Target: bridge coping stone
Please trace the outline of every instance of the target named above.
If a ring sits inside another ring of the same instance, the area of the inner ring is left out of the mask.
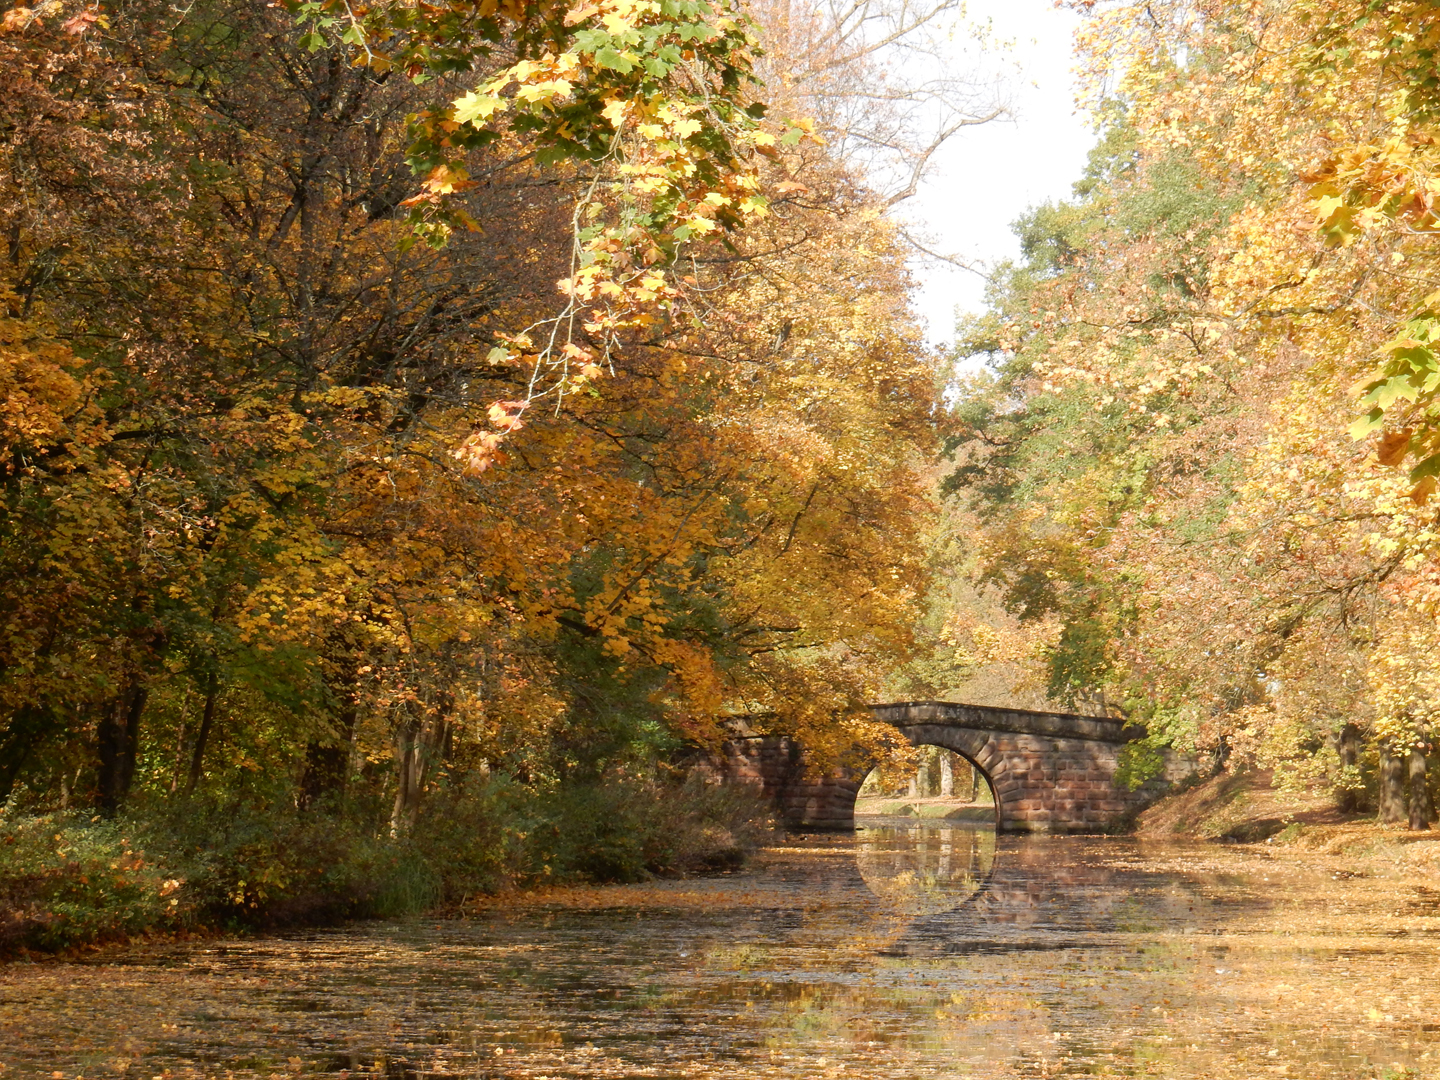
[[[900,728],[922,724],[960,725],[969,729],[1067,737],[1088,741],[1124,743],[1143,737],[1144,730],[1115,718],[969,705],[961,703],[928,701],[895,703],[871,706],[876,718]]]

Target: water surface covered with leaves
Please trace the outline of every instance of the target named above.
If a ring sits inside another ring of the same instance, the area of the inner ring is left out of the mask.
[[[1424,886],[1428,873],[1396,866],[1356,872],[1320,855],[1301,860],[1273,848],[1162,844],[1117,838],[1004,838],[969,824],[874,819],[853,836],[797,837],[769,849],[750,870],[708,879],[574,890],[489,905],[468,918],[371,923],[252,939],[154,944],[99,954],[90,961],[13,965],[0,972],[0,1077],[264,1077],[326,1074],[513,1078],[708,1077],[975,1077],[1099,1075],[1361,1077],[1440,1075],[1439,893]]]

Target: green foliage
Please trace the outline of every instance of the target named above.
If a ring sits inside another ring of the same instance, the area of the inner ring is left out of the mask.
[[[1196,394],[1183,383],[1154,380],[1139,406],[1111,383],[1074,376],[1092,353],[1104,354],[1119,372],[1143,368],[1152,354],[1174,340],[1205,340],[1191,322],[1194,300],[1207,288],[1206,248],[1244,198],[1243,189],[1217,185],[1181,153],[1141,158],[1135,134],[1115,109],[1071,201],[1037,207],[1015,223],[1024,261],[1000,268],[989,294],[990,313],[960,325],[955,365],[986,365],[959,385],[947,449],[956,464],[941,485],[981,527],[965,553],[979,582],[999,590],[1006,608],[1026,623],[1053,623],[1046,648],[1046,689],[1051,700],[1065,704],[1134,698],[1136,672],[1120,659],[1124,642],[1136,632],[1145,600],[1146,567],[1115,551],[1116,537],[1174,529],[1181,542],[1194,543],[1213,538],[1234,498],[1234,460],[1205,462],[1208,498],[1200,512],[1170,513],[1163,508],[1178,478],[1194,471],[1193,450],[1177,451],[1190,431],[1198,431],[1234,403]]]
[[[147,813],[142,805],[127,814],[135,829],[145,831],[152,851],[163,852],[183,882],[189,917],[203,924],[227,926],[301,924],[380,912],[379,898],[402,887],[391,879],[407,877],[409,850],[390,843],[357,808],[332,807],[323,812],[303,813],[287,800],[201,798],[158,803]]]
[[[183,921],[177,883],[163,859],[143,849],[127,826],[82,815],[61,813],[19,818],[0,817],[0,955],[22,946],[51,951],[119,937],[155,928],[179,926]]]
[[[438,8],[202,0],[181,10],[146,0],[109,12],[63,0],[0,26],[0,126],[30,134],[0,148],[0,231],[11,239],[0,282],[0,797],[10,824],[77,804],[106,816],[173,881],[160,913],[179,926],[263,926],[422,909],[518,881],[627,879],[734,858],[755,807],[655,779],[677,749],[716,742],[736,715],[759,716],[816,746],[855,741],[854,717],[909,648],[909,617],[922,590],[923,453],[932,437],[933,366],[909,320],[902,245],[803,124],[770,128],[751,86],[752,27],[737,7],[700,0]],[[87,863],[42,865],[34,845],[16,840],[15,901],[40,913],[10,942],[49,948],[158,925],[143,892],[86,893]],[[81,814],[58,831],[99,858],[127,859],[103,824]],[[771,205],[762,188],[775,180],[810,194]],[[678,267],[678,244],[705,256]]]
[[[1440,476],[1440,388],[1440,293],[1428,295],[1418,311],[1402,324],[1396,337],[1383,345],[1379,351],[1382,358],[1374,377],[1357,386],[1360,407],[1369,407],[1367,414],[1350,426],[1350,434],[1358,439],[1384,427],[1387,417],[1401,416],[1411,425],[1385,439],[1379,455],[1383,465],[1399,464],[1409,453],[1420,459],[1410,471],[1411,482],[1426,482],[1425,493],[1435,490],[1435,477]]]
[[[1131,790],[1137,789],[1147,781],[1161,775],[1165,765],[1163,749],[1154,738],[1149,737],[1123,745],[1115,775],[1115,783]]]
[[[754,795],[744,789],[691,783],[676,787],[623,778],[606,784],[568,787],[548,792],[529,806],[525,871],[534,880],[637,881],[657,873],[702,869],[717,869],[738,864],[756,839],[755,822],[760,815]]]

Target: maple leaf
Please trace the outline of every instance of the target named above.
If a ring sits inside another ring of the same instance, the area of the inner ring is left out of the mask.
[[[9,9],[0,20],[0,32],[13,33],[24,30],[36,17],[36,12],[32,9],[17,5]]]
[[[473,124],[488,121],[495,113],[506,108],[508,103],[502,98],[495,94],[472,91],[453,102],[453,115],[456,122]]]
[[[529,405],[529,401],[498,401],[489,405],[488,416],[491,423],[507,432],[513,432],[524,426],[521,417]]]
[[[76,14],[62,24],[62,31],[68,36],[80,37],[84,35],[93,25],[106,26],[108,21],[98,4],[92,4]]]
[[[601,10],[600,5],[592,3],[582,3],[572,8],[566,13],[564,21],[566,26],[574,26],[590,18]]]
[[[1379,440],[1376,453],[1377,459],[1382,466],[1397,466],[1402,463],[1409,449],[1414,429],[1407,428],[1402,431],[1385,433]]]

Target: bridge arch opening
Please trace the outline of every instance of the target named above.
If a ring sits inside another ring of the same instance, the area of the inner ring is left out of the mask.
[[[936,744],[920,744],[914,757],[906,756],[876,763],[862,779],[857,792],[854,811],[857,818],[879,816],[945,820],[995,826],[999,825],[999,807],[993,782],[986,770],[964,753]]]

